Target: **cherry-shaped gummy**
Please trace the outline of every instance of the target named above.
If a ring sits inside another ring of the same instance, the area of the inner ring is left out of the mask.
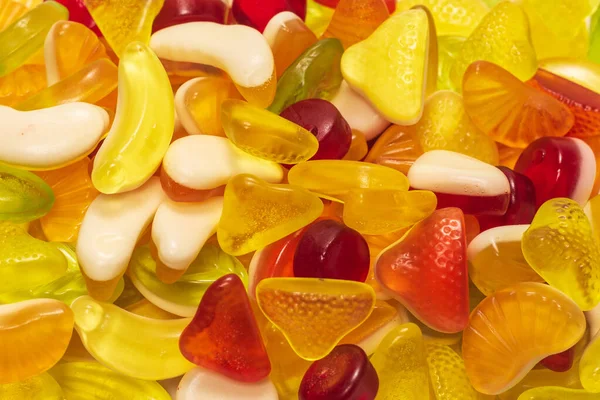
[[[374,400],[379,386],[379,381],[376,371],[363,350],[358,346],[350,344],[336,346],[332,352],[322,359],[313,362],[305,374],[301,382],[298,395],[300,400]]]
[[[290,11],[294,13],[304,20],[306,16],[306,0],[234,0],[231,9],[233,16],[238,23],[253,27],[262,32],[272,17],[281,12],[286,11]]]
[[[67,8],[69,12],[69,20],[75,22],[80,23],[84,25],[90,29],[100,37],[103,35],[97,26],[91,15],[85,6],[83,0],[54,0]]]
[[[227,6],[223,0],[165,0],[163,7],[155,19],[153,25],[153,32],[175,25],[189,22],[206,21],[224,24],[226,20],[227,12]]]
[[[288,107],[281,112],[280,116],[304,128],[314,134],[318,140],[319,146],[317,153],[311,158],[312,160],[333,159],[342,159],[346,154],[350,147],[352,139],[352,132],[350,127],[339,111],[333,104],[328,101],[320,99],[306,99],[298,102]]]
[[[299,242],[294,257],[293,265],[295,277],[307,277],[331,279],[351,280],[361,282],[365,281],[369,272],[370,256],[367,242],[358,232],[334,220],[323,220],[315,223],[306,229]]]

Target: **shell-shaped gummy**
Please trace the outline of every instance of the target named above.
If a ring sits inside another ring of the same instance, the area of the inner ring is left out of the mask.
[[[34,220],[48,213],[52,207],[55,199],[52,189],[41,179],[32,173],[27,171],[6,166],[0,165],[0,220],[7,220],[17,222],[25,222]]]

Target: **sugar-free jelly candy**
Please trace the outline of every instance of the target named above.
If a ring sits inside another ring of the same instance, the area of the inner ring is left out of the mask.
[[[45,109],[24,112],[0,106],[0,120],[5,121],[2,137],[0,139],[0,159],[3,163],[17,166],[28,169],[39,170],[53,169],[70,164],[82,158],[93,150],[108,126],[109,120],[107,112],[99,107],[84,103],[70,103]]]
[[[277,86],[277,92],[269,110],[278,114],[289,106],[301,100],[312,98],[319,98],[330,99],[337,91],[342,81],[342,75],[340,69],[340,60],[344,51],[340,41],[336,39],[329,38],[320,40],[304,51],[285,71],[280,77]]]
[[[407,399],[405,400],[416,399],[429,400],[429,381],[425,350],[423,339],[420,329],[414,324],[408,323],[399,326],[387,334],[383,339],[371,359],[373,365],[379,377],[379,390],[376,398],[384,400]]]
[[[152,177],[145,185],[133,191],[114,195],[101,194],[91,204],[83,219],[77,244],[77,255],[81,264],[82,271],[86,277],[87,285],[91,295],[105,301],[113,292],[116,284],[125,271],[137,241],[151,221],[160,204],[166,197],[162,189],[158,177]]]
[[[109,133],[95,157],[92,178],[94,185],[100,192],[109,194],[132,190],[142,185],[157,169],[171,141],[174,128],[174,106],[171,86],[166,73],[158,58],[147,46],[140,42],[133,42],[124,49],[119,65],[119,96],[117,104],[116,116]]]
[[[306,1],[302,0],[269,0],[265,1],[251,0],[233,0],[231,11],[236,21],[241,24],[255,28],[261,32],[263,31],[272,17],[281,12],[288,11],[295,13],[300,19],[304,20],[306,16]]]
[[[491,295],[496,291],[520,282],[539,282],[543,284],[544,280],[529,266],[523,255],[521,248],[521,240],[529,225],[510,225],[493,228],[485,231],[476,236],[468,246],[467,255],[469,262],[469,276],[478,289],[486,296]]]
[[[408,179],[401,173],[393,169],[373,164],[360,162],[341,160],[315,160],[295,165],[290,171],[288,177],[290,184],[300,186],[327,198],[342,199],[353,189],[391,189],[404,191],[408,189]]]
[[[154,32],[167,27],[180,24],[197,21],[208,21],[223,24],[225,23],[227,14],[227,3],[220,0],[165,0],[162,8],[154,20],[152,28]]]
[[[465,214],[504,215],[508,208],[510,197],[510,188],[508,179],[499,169],[481,161],[462,154],[443,150],[434,150],[426,153],[418,158],[408,172],[408,176],[412,189],[431,190],[436,194],[438,202],[438,208],[449,207],[459,207]]]
[[[274,57],[277,76],[281,76],[284,72],[306,49],[314,44],[317,40],[316,36],[306,25],[303,20],[293,13],[288,11],[285,11],[273,16],[265,28],[263,34],[270,46]]]
[[[233,273],[245,281],[247,280],[247,274],[243,266],[236,258],[226,254],[217,246],[213,244],[206,244],[185,272],[175,283],[167,284],[161,281],[157,276],[157,263],[152,257],[150,249],[146,246],[137,247],[132,256],[128,273],[134,286],[150,301],[154,304],[171,313],[185,317],[192,317],[196,312],[199,303],[210,284],[222,276]]]
[[[314,156],[319,147],[319,143],[315,135],[298,125],[269,111],[240,100],[229,99],[223,102],[221,109],[221,117],[224,130],[227,136],[236,146],[250,154],[264,159],[281,163],[293,164],[307,160]]]
[[[266,107],[271,103],[275,94],[274,63],[273,55],[265,38],[257,30],[241,25],[222,25],[210,22],[192,22],[165,28],[153,34],[150,45],[160,58],[172,61],[187,62],[210,65],[225,71],[230,77],[242,95],[251,103],[261,107]],[[190,36],[196,39],[190,41]],[[216,36],[219,40],[215,41]]]
[[[350,344],[336,346],[326,357],[314,362],[305,373],[301,383],[298,395],[300,400],[374,400],[378,390],[379,382],[376,371],[363,350],[358,346]]]
[[[347,153],[344,155],[343,160],[355,161],[359,161],[364,159],[367,154],[369,150],[367,141],[363,133],[353,128],[352,133],[352,137],[350,147]]]
[[[537,362],[549,355],[564,351],[577,343],[584,333],[586,325],[584,316],[576,304],[561,292],[547,285],[529,282],[514,285],[496,292],[482,301],[472,313],[463,335],[462,352],[467,374],[475,389],[484,394],[498,394],[509,389],[522,379]]]
[[[407,175],[410,168],[416,159],[423,154],[414,126],[406,126],[392,125],[379,137],[365,158],[366,162],[374,163],[393,168]]]
[[[186,270],[196,257],[206,242],[216,231],[218,222],[221,217],[223,206],[223,197],[219,196],[197,203],[178,203],[168,200],[164,201],[157,210],[152,225],[152,239],[157,251],[157,255],[161,265],[158,269],[163,269],[162,274],[158,272],[159,277],[166,282],[172,283],[184,274]],[[172,279],[165,279],[170,274]]]
[[[532,181],[526,176],[516,172],[506,167],[498,167],[505,175],[509,181],[510,191],[510,196],[508,208],[505,214],[501,216],[483,215],[478,216],[478,220],[482,231],[498,226],[525,224],[529,224],[533,219],[536,209],[536,205],[535,188]]]
[[[270,278],[261,281],[256,288],[256,297],[260,308],[264,314],[284,335],[296,353],[305,360],[317,360],[327,355],[344,336],[365,321],[372,311],[375,303],[375,293],[371,287],[363,283],[348,281],[311,278]],[[290,309],[294,310],[294,318],[289,318]]]
[[[381,24],[368,38],[350,47],[344,53],[341,64],[342,74],[350,86],[366,97],[387,120],[403,125],[412,125],[422,116],[427,73],[428,43],[436,38],[429,38],[429,25],[427,13],[421,9],[415,9],[394,15]]]
[[[389,16],[389,12],[387,7],[383,0],[340,0],[337,6],[327,29],[324,34],[324,37],[333,37],[339,39],[345,49],[369,37]]]
[[[317,152],[310,158],[314,160],[325,159],[342,159],[349,150],[352,139],[352,132],[350,127],[346,121],[334,105],[327,101],[322,99],[308,99],[297,102],[283,110],[280,116],[294,123],[311,132],[317,139],[319,143]]]
[[[375,273],[377,280],[386,292],[406,306],[409,311],[428,326],[441,332],[453,333],[461,331],[466,326],[468,319],[468,285],[465,230],[463,213],[458,208],[446,208],[436,211],[430,216],[418,223],[399,241],[380,253],[375,263]]]
[[[249,383],[237,381],[215,372],[199,367],[197,367],[186,373],[181,380],[178,386],[176,396],[178,400],[195,400],[202,397],[224,400],[279,400],[277,391],[272,382],[268,379],[255,383]]]
[[[55,202],[55,196],[50,186],[41,179],[32,173],[22,170],[0,165],[0,220],[7,220],[17,222],[24,222],[34,220],[41,217],[49,212],[52,208]]]
[[[430,215],[436,209],[437,199],[433,192],[422,190],[404,191],[392,190],[360,189],[351,191],[344,199],[343,219],[345,224],[363,234],[376,235],[391,233],[410,226]]]
[[[106,49],[95,33],[83,25],[76,22],[68,21],[59,21],[54,24],[48,33],[44,43],[44,56],[46,68],[47,80],[49,85],[54,84],[66,78],[72,74],[78,71],[86,65],[99,59],[107,58]]]
[[[220,373],[232,379],[244,382],[257,382],[268,377],[271,367],[244,285],[238,276],[234,274],[228,274],[218,279],[208,287],[199,305],[195,316],[181,335],[179,345],[181,352],[188,360],[200,366]]]
[[[7,75],[23,65],[30,57],[43,47],[44,41],[48,32],[54,23],[60,20],[68,19],[69,14],[67,9],[57,2],[50,1],[41,4],[29,11],[9,26],[0,32],[0,77]]]
[[[73,331],[73,313],[68,306],[59,301],[51,299],[37,299],[0,306],[0,336],[5,344],[0,355],[0,384],[11,383],[30,378],[48,370],[60,360],[66,350]]]
[[[467,376],[463,359],[450,346],[431,343],[427,343],[426,348],[427,360],[432,384],[436,399],[441,400],[461,399],[462,400],[476,400],[480,397],[470,384]]]
[[[272,185],[253,176],[243,174],[232,178],[227,185],[225,192],[225,198],[222,216],[217,231],[218,240],[223,250],[232,255],[242,255],[262,248],[307,225],[318,217],[323,209],[322,201],[315,195],[300,187],[292,185]]]
[[[497,148],[493,140],[474,125],[464,109],[462,96],[450,91],[438,91],[427,99],[422,117],[415,127],[416,133],[423,151],[427,152],[433,150],[447,150],[461,153],[490,164],[498,164],[498,153]]]
[[[509,72],[495,64],[485,61],[478,61],[468,66],[463,79],[463,92],[465,108],[474,124],[486,134],[496,141],[511,147],[523,147],[544,136],[565,136],[574,124],[574,118],[567,106],[550,96],[525,84]]]
[[[22,399],[39,400],[64,400],[64,392],[54,378],[49,373],[43,373],[33,377],[8,384],[0,384],[0,395],[3,400],[18,400]]]
[[[72,303],[71,307],[75,315],[75,327],[85,347],[96,359],[112,370],[131,377],[147,380],[155,380],[166,379],[181,375],[193,368],[193,364],[189,363],[180,353],[178,345],[179,337],[184,328],[189,324],[190,319],[163,320],[150,319],[133,314],[111,304],[98,302],[88,296],[81,296]]]
[[[107,399],[113,397],[131,398],[144,397],[159,400],[170,400],[170,397],[165,390],[156,382],[137,379],[123,375],[105,367],[101,364],[96,362],[70,362],[58,364],[48,372],[60,385],[66,398],[76,398],[84,393],[88,396],[92,396],[99,399]]]
[[[301,277],[350,280],[361,282],[366,280],[369,269],[369,248],[364,238],[356,231],[335,220],[326,219],[313,224],[304,231],[295,252],[293,264],[294,276]]]
[[[527,390],[518,397],[518,400],[560,400],[564,399],[575,400],[594,400],[598,398],[598,393],[591,393],[582,389],[574,389],[557,386],[544,386],[542,387],[537,387]]]
[[[489,61],[502,67],[523,81],[532,77],[535,73],[537,66],[536,55],[530,40],[530,32],[527,17],[523,10],[519,5],[509,2],[501,2],[485,15],[479,24],[463,44],[450,73],[450,77],[456,87],[460,87],[463,75],[471,63],[480,60]]]
[[[514,170],[530,178],[535,187],[536,195],[536,206],[539,207],[549,199],[560,197],[566,197],[574,200],[583,206],[590,196],[595,176],[595,159],[594,154],[589,146],[581,140],[574,138],[552,138],[546,137],[537,140],[529,145],[523,152],[516,163]]]

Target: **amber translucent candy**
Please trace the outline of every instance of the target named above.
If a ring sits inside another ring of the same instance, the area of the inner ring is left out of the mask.
[[[14,71],[0,78],[0,105],[9,106],[15,105],[33,95],[46,87],[46,74],[44,65],[23,65]]]
[[[383,0],[341,0],[336,7],[332,18],[326,31],[323,36],[338,38],[342,43],[344,49],[365,39],[375,31],[379,25],[385,21],[389,16],[389,12],[387,7]]]
[[[406,174],[416,159],[423,154],[414,126],[408,126],[392,125],[379,137],[367,155],[364,161],[383,165],[395,169]]]
[[[475,125],[494,140],[510,147],[523,148],[540,137],[547,136],[565,136],[574,125],[574,117],[568,107],[552,97],[523,83],[516,77],[498,65],[484,61],[477,61],[468,67],[463,78],[463,96],[466,111]]]
[[[378,300],[375,305],[371,314],[362,324],[345,336],[340,342],[340,344],[359,344],[370,355],[376,348],[372,348],[369,352],[368,346],[362,345],[383,328],[394,321],[398,321],[398,324],[406,320],[406,317],[404,309],[400,307],[396,307],[385,301]],[[376,341],[372,344],[378,345],[380,341]]]
[[[518,159],[523,151],[523,149],[517,148],[512,148],[504,145],[500,143],[496,143],[498,148],[499,156],[499,162],[501,166],[507,167],[513,170]]]
[[[16,1],[8,0],[3,0],[0,3],[0,31],[4,30],[9,25],[28,11],[28,7]]]
[[[575,303],[559,291],[547,285],[539,283],[520,283],[496,292],[481,302],[472,313],[463,335],[462,352],[468,377],[476,390],[483,393],[492,395],[502,393],[515,385],[542,359],[549,355],[564,351],[578,342],[585,332],[586,324],[584,315]]]
[[[345,160],[355,161],[359,161],[363,159],[367,154],[369,150],[367,142],[364,134],[358,130],[352,129],[352,135],[351,142],[349,150],[343,158]]]
[[[213,189],[201,190],[192,189],[179,184],[172,179],[166,172],[164,168],[161,165],[160,174],[160,180],[162,188],[171,200],[178,202],[200,202],[215,196],[220,196],[224,194],[226,185],[219,186]]]

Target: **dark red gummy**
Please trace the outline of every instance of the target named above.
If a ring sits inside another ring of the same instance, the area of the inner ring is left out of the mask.
[[[336,8],[340,1],[341,0],[314,0],[318,3],[325,6],[332,8]],[[396,1],[398,0],[384,0],[385,3],[390,13],[390,14],[394,12],[396,8]]]
[[[364,351],[359,347],[353,344],[336,346],[329,355],[312,363],[302,379],[299,390],[299,400],[374,400],[377,393],[379,384],[377,373]]]
[[[272,17],[281,12],[286,11],[290,11],[294,13],[304,20],[306,16],[306,0],[234,0],[231,9],[233,16],[238,23],[253,27],[262,32]]]
[[[482,215],[478,216],[481,232],[495,227],[511,225],[526,224],[530,224],[536,212],[536,205],[535,188],[531,180],[526,176],[503,166],[497,168],[499,168],[505,175],[509,181],[510,191],[509,203],[508,208],[505,214],[501,216],[494,216]]]
[[[226,23],[227,13],[227,6],[223,0],[165,0],[164,5],[160,12],[155,19],[153,25],[153,32],[175,25],[189,22],[206,21],[222,24]]]
[[[67,8],[69,12],[69,20],[75,22],[81,23],[90,29],[100,37],[102,37],[102,34],[96,24],[89,12],[85,6],[83,0],[54,0],[61,4]]]
[[[323,220],[313,224],[306,229],[299,242],[294,257],[293,265],[295,277],[306,277],[347,280],[362,282],[366,280],[369,271],[370,257],[368,245],[360,233],[334,220]]]
[[[350,147],[352,139],[352,132],[350,127],[339,111],[333,104],[326,100],[320,99],[306,99],[298,102],[288,107],[281,112],[280,116],[298,125],[311,132],[318,139],[319,145],[317,153],[311,158],[312,160],[335,159],[342,159],[346,154]]]
[[[549,356],[540,361],[540,364],[553,371],[558,372],[565,372],[569,370],[573,366],[574,356],[574,346],[566,351]]]
[[[495,196],[477,196],[461,195],[435,192],[438,202],[437,209],[441,209],[445,208],[454,207],[460,208],[464,214],[481,215],[489,215],[502,216],[507,212],[509,204],[509,194],[503,194]]]

